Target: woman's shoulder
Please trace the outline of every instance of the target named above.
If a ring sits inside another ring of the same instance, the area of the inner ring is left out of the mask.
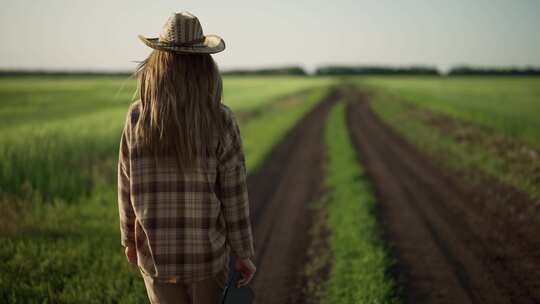
[[[226,105],[222,103],[220,105],[220,109],[223,113],[224,115],[229,116],[233,116],[234,114],[232,110]]]
[[[131,119],[131,123],[134,124],[137,122],[141,111],[141,105],[142,107],[141,100],[139,99],[134,101],[129,105],[128,111],[128,115],[129,115]]]
[[[129,108],[129,112],[131,113],[136,112],[140,112],[140,108],[142,104],[140,99],[137,99],[130,104]]]
[[[225,125],[229,127],[236,124],[236,118],[234,112],[228,106],[224,104],[220,104],[220,108],[223,116],[224,118]]]

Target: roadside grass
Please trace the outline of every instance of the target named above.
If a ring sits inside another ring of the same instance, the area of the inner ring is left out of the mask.
[[[485,182],[486,177],[492,178],[528,194],[530,198],[540,204],[540,143],[534,142],[532,134],[540,134],[540,126],[529,125],[524,129],[514,129],[523,131],[522,136],[514,137],[510,136],[508,132],[501,131],[502,125],[493,124],[489,126],[473,121],[469,121],[461,116],[453,116],[444,111],[434,110],[438,105],[429,106],[413,101],[412,97],[396,95],[381,89],[374,89],[368,85],[372,93],[372,106],[375,112],[387,123],[410,142],[414,144],[427,153],[443,167],[453,172],[459,173],[466,181],[474,185],[480,185]],[[483,96],[478,95],[477,104],[484,104],[486,115],[491,111],[502,111],[510,105],[502,106],[502,109],[491,110],[490,107],[496,107],[491,103],[490,94]],[[536,116],[540,115],[540,110],[530,106],[528,114],[522,119],[525,123],[530,115]],[[515,116],[516,126],[521,124],[519,117]],[[432,100],[433,104],[445,103],[445,101]],[[496,79],[492,84],[495,91],[498,82]],[[522,139],[526,134],[529,141]],[[429,83],[431,79],[424,80]],[[519,103],[514,106],[519,107]]]
[[[76,206],[60,200],[42,206],[41,210],[33,212],[32,217],[26,219],[31,223],[27,223],[13,236],[0,236],[0,256],[2,260],[0,267],[0,302],[5,303],[143,303],[147,301],[144,284],[139,278],[137,270],[126,262],[122,249],[118,242],[118,222],[113,199],[116,195],[116,190],[109,185],[97,190],[91,195],[78,201]]]
[[[393,280],[388,273],[392,261],[382,240],[375,213],[376,203],[372,189],[363,169],[357,158],[356,152],[351,144],[345,116],[346,106],[344,102],[339,102],[329,114],[325,135],[327,155],[325,186],[327,190],[327,196],[317,204],[320,213],[319,222],[315,222],[315,239],[320,232],[327,232],[328,249],[315,253],[316,258],[311,260],[306,269],[308,277],[327,268],[327,282],[315,282],[315,286],[308,287],[308,291],[315,291],[321,303],[399,303]]]
[[[119,242],[119,230],[116,185],[116,164],[120,134],[129,102],[122,101],[122,106],[107,108],[77,115],[32,122],[11,128],[0,129],[0,160],[2,164],[0,176],[0,205],[2,209],[0,237],[0,303],[139,303],[147,301],[144,285],[137,270],[131,267],[126,261]],[[294,124],[297,120],[325,94],[326,88],[321,87],[304,93],[298,97],[300,101],[292,105],[281,105],[279,101],[272,103],[261,102],[261,114],[240,124],[248,165],[248,173],[253,171],[272,147]],[[253,93],[255,103],[259,96]]]
[[[366,87],[371,87],[390,95],[402,98],[418,106],[435,112],[439,112],[495,129],[505,136],[518,139],[536,145],[540,145],[540,96],[540,77],[377,77],[367,77],[365,78],[356,78],[357,83]]]

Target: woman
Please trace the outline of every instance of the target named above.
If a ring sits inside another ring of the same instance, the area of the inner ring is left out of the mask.
[[[138,83],[138,99],[129,108],[120,142],[118,172],[118,193],[121,239],[128,261],[139,266],[151,303],[218,303],[227,278],[230,250],[237,260],[234,268],[243,275],[238,285],[248,284],[255,273],[255,267],[251,261],[254,253],[246,184],[245,162],[239,128],[231,110],[221,103],[222,85],[218,69],[210,54],[222,51],[225,47],[223,40],[215,35],[204,36],[198,19],[187,11],[171,15],[158,39],[139,36],[144,43],[155,49],[140,65],[137,71]]]

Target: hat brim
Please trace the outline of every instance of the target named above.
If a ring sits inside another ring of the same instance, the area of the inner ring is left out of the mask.
[[[204,41],[194,44],[187,46],[183,46],[173,45],[166,43],[159,42],[159,38],[147,38],[141,35],[138,35],[139,39],[148,46],[154,49],[158,50],[174,52],[181,53],[204,53],[211,54],[220,52],[225,49],[225,44],[224,40],[220,37],[216,35],[205,35]]]

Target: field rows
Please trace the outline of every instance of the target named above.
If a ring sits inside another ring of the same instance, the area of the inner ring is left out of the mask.
[[[289,259],[286,255],[308,254],[303,294],[324,303],[416,303],[421,299],[445,299],[465,303],[487,298],[493,303],[518,296],[535,300],[534,285],[540,265],[533,255],[540,247],[534,236],[539,231],[540,207],[540,78],[392,77],[377,78],[225,77],[224,102],[232,108],[239,120],[253,196],[258,264],[266,270],[254,284],[260,295],[271,289],[280,300],[302,295],[291,280],[302,266],[301,259]],[[0,78],[0,259],[0,302],[59,303],[137,303],[146,301],[145,289],[137,270],[127,264],[120,248],[116,185],[116,170],[120,133],[135,86],[133,79],[113,78],[53,78]],[[260,303],[279,303],[268,294]],[[330,86],[349,83],[330,94]],[[315,189],[319,183],[324,189],[322,198]],[[317,215],[308,223],[311,210]],[[311,229],[307,248],[307,228]]]

